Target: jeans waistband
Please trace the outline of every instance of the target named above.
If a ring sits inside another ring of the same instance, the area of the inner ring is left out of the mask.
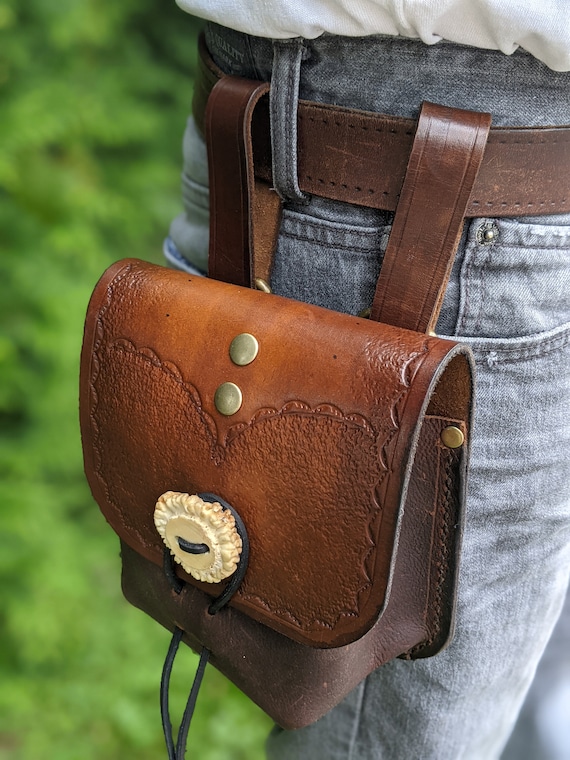
[[[354,38],[326,35],[312,40],[303,40],[304,53],[300,77],[300,98],[400,116],[416,117],[422,101],[427,100],[458,108],[492,112],[494,126],[534,126],[570,124],[570,72],[555,72],[521,49],[509,56],[494,50],[486,50],[445,42],[429,46],[418,40],[381,36]],[[271,40],[251,36],[213,24],[207,24],[205,31],[207,45],[215,61],[226,73],[269,81],[273,64],[273,45]]]

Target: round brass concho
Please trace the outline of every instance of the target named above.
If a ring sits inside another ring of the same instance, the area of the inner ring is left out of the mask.
[[[154,517],[155,525],[165,544],[174,557],[187,573],[197,580],[210,583],[216,583],[232,575],[237,568],[242,550],[242,540],[237,530],[234,517],[229,510],[224,510],[219,502],[205,502],[198,495],[168,491],[159,498],[155,506]],[[181,544],[201,546],[200,553],[190,553],[181,549]]]

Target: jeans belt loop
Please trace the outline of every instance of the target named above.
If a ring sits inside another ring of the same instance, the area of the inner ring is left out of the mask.
[[[272,155],[273,186],[283,201],[308,202],[308,197],[299,189],[297,163],[297,118],[301,64],[306,50],[303,37],[285,40],[273,40],[274,58],[270,95],[270,120]]]

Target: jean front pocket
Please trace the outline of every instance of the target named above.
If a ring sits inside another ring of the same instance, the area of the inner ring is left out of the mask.
[[[456,334],[461,337],[504,339],[527,338],[549,332],[570,321],[570,217],[567,224],[536,223],[525,220],[474,220],[469,227],[460,274],[459,289],[460,296],[456,329]]]
[[[356,315],[371,305],[382,256],[387,243],[389,227],[370,214],[360,214],[359,210],[352,208],[341,221],[285,209],[272,272],[272,288],[275,293],[339,311]]]

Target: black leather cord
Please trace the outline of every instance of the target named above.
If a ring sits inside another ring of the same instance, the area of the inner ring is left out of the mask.
[[[214,615],[227,604],[236,592],[244,577],[247,569],[249,557],[249,542],[246,528],[238,512],[227,502],[216,495],[211,493],[200,493],[199,495],[202,500],[211,503],[218,502],[226,510],[230,511],[234,518],[237,531],[242,541],[242,549],[238,566],[222,593],[213,601],[208,610],[209,614]]]
[[[177,760],[184,760],[186,749],[187,739],[191,721],[194,711],[200,686],[203,678],[210,654],[210,651],[204,646],[201,651],[199,663],[189,697],[184,711],[182,720],[179,728],[176,751],[176,756]]]
[[[165,661],[161,678],[160,695],[160,703],[162,724],[168,755],[168,760],[184,760],[186,750],[187,738],[199,691],[210,653],[206,647],[202,647],[199,663],[185,708],[178,732],[176,748],[174,744],[172,725],[170,717],[169,700],[170,679],[176,654],[183,636],[183,631],[179,628],[175,628]]]
[[[175,627],[162,672],[160,691],[160,704],[162,723],[169,760],[184,760],[188,734],[199,690],[211,651],[203,645],[199,662],[178,732],[176,746],[174,744],[172,725],[170,717],[169,698],[170,680],[176,655],[184,634],[182,629]],[[236,510],[218,496],[208,493],[200,493],[200,498],[210,503],[219,502],[225,510],[230,511],[234,517],[237,530],[242,540],[242,549],[238,565],[230,580],[220,595],[213,601],[208,609],[209,614],[214,615],[228,603],[237,590],[245,575],[249,557],[249,543],[245,525]],[[179,595],[186,584],[177,577],[174,557],[166,546],[164,556],[164,568],[165,574],[173,590]],[[191,553],[205,553],[209,548],[203,544],[193,544],[178,538],[181,550]]]
[[[163,552],[163,567],[166,577],[176,594],[180,594],[185,585],[185,582],[178,578],[176,574],[174,557],[168,547],[165,546]]]
[[[210,550],[207,544],[201,543],[194,543],[187,541],[181,537],[177,537],[178,544],[181,550],[188,553],[197,555],[202,554],[208,553]]]
[[[170,715],[169,704],[169,694],[170,678],[174,661],[183,633],[181,629],[175,628],[163,667],[160,690],[160,702],[162,725],[167,748],[168,760],[176,760],[176,751],[174,745]]]

